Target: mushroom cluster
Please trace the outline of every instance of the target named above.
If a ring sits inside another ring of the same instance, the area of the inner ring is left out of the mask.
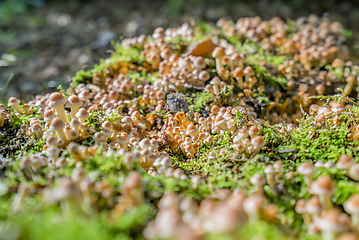
[[[0,217],[25,233],[33,229],[24,230],[23,216],[33,219],[38,212],[52,211],[60,223],[94,217],[109,234],[141,239],[211,239],[221,236],[230,239],[272,239],[271,236],[281,236],[285,239],[307,239],[321,235],[326,240],[358,238],[359,210],[359,192],[356,185],[359,180],[359,106],[356,101],[359,66],[349,60],[345,31],[340,23],[313,15],[286,22],[278,18],[265,21],[258,17],[239,19],[235,24],[222,18],[215,25],[193,26],[187,24],[171,29],[156,28],[152,35],[126,39],[116,45],[111,57],[92,70],[78,73],[66,91],[40,94],[26,104],[13,96],[6,104],[0,104],[0,201],[9,202],[8,206],[1,206]]]

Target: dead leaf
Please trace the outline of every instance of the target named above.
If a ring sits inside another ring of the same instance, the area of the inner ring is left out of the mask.
[[[212,54],[212,52],[217,45],[212,42],[211,40],[206,40],[208,41],[201,42],[189,47],[190,50],[185,54],[183,55],[187,56],[189,55],[206,57],[207,56]]]

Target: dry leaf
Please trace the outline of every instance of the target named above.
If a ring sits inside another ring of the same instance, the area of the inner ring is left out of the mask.
[[[192,46],[194,47],[189,47],[190,51],[186,53],[185,56],[191,55],[196,56],[200,56],[205,57],[212,54],[212,52],[217,45],[213,44],[214,43],[210,40],[206,40],[208,41],[201,42],[194,45]]]

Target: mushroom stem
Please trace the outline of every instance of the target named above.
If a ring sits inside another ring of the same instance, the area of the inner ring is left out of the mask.
[[[304,180],[308,188],[309,187],[310,187],[313,181],[312,175],[304,175]]]
[[[216,71],[219,72],[220,69],[223,68],[223,65],[220,58],[215,58],[216,67]]]
[[[323,231],[322,234],[323,240],[335,240],[336,235],[335,234],[333,231]]]
[[[352,83],[348,83],[345,85],[344,92],[345,96],[351,95],[350,94],[352,91],[354,84]]]
[[[56,131],[57,137],[65,142],[65,145],[68,141],[68,140],[65,133],[63,129],[60,129]]]
[[[319,197],[320,201],[323,205],[325,210],[328,210],[332,208],[333,206],[332,207],[332,202],[329,196],[327,195],[320,195]]]
[[[12,105],[12,106],[15,111],[15,112],[20,113],[22,113],[21,108],[20,110],[19,104],[16,104]]]
[[[353,214],[351,215],[353,227],[355,227],[356,228],[359,224],[359,214]]]
[[[67,123],[69,123],[69,119],[66,116],[65,111],[63,106],[58,106],[53,108],[55,109],[55,110],[57,114],[60,119]]]
[[[236,79],[239,87],[241,90],[244,89],[243,77],[237,77]]]
[[[266,174],[266,178],[269,186],[272,187],[275,185],[274,176],[274,174],[268,173],[270,174]]]
[[[76,114],[79,110],[80,107],[78,106],[73,106],[75,107],[71,107],[71,113],[70,114],[72,118],[76,118]]]

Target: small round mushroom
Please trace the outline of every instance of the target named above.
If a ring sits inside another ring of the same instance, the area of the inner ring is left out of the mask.
[[[81,108],[76,114],[76,116],[82,124],[84,124],[89,116],[89,114],[87,110],[85,108]]]
[[[309,192],[318,196],[322,204],[326,210],[331,209],[332,207],[332,203],[331,198],[334,194],[335,190],[332,180],[329,176],[321,176],[316,180],[314,181],[310,187],[310,188]]]
[[[311,186],[313,180],[312,179],[313,176],[315,172],[315,170],[312,164],[313,163],[308,162],[304,162],[297,167],[297,172],[302,175],[303,175],[305,182],[308,187]]]
[[[64,106],[65,105],[67,101],[66,98],[64,98],[62,94],[58,92],[54,92],[56,93],[52,93],[49,98],[49,107],[53,107],[56,112],[59,118],[66,123],[69,123],[69,119],[66,115],[65,113]]]
[[[9,98],[8,102],[8,106],[13,108],[14,109],[16,113],[22,113],[21,109],[20,109],[19,105],[21,101],[18,99],[14,97],[10,97],[12,98]]]
[[[346,154],[344,154],[340,156],[336,165],[337,168],[341,170],[348,170],[351,166],[355,164],[355,161],[350,157]]]
[[[339,210],[335,209],[330,209],[322,214],[321,217],[317,218],[315,221],[315,223],[322,233],[323,240],[335,240],[337,235],[350,229],[351,225],[347,215],[345,214],[340,213]]]
[[[354,194],[345,202],[344,207],[345,211],[350,214],[352,218],[352,222],[353,226],[358,227],[359,223],[359,194]]]
[[[274,176],[275,174],[275,170],[272,165],[268,165],[264,170],[265,175],[266,173],[267,182],[270,187],[273,187],[275,184]]]
[[[79,110],[79,109],[83,104],[83,103],[78,96],[74,95],[73,95],[68,98],[66,106],[67,107],[71,109],[71,113],[70,114],[72,118],[76,118],[76,114]]]
[[[253,175],[250,179],[251,184],[255,186],[255,191],[258,193],[263,193],[263,187],[265,183],[266,182],[264,177],[261,174],[257,173]]]
[[[50,126],[50,130],[56,132],[58,138],[62,140],[66,144],[68,141],[64,131],[65,123],[63,120],[58,117],[57,117],[53,119]]]
[[[211,81],[210,84],[213,85],[213,90],[215,95],[219,95],[220,91],[220,84],[221,82],[219,78],[218,77],[214,77]]]

